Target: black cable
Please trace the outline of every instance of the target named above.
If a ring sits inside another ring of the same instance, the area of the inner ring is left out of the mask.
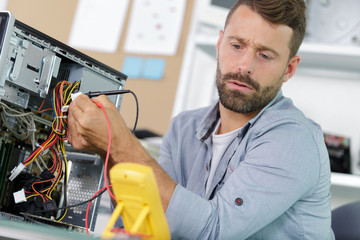
[[[112,90],[108,91],[96,91],[85,93],[85,95],[86,95],[90,98],[96,97],[102,95],[115,95],[124,94],[132,92],[131,90]]]
[[[90,98],[96,97],[102,95],[116,95],[130,93],[132,94],[135,100],[136,104],[136,117],[134,125],[132,132],[133,134],[135,131],[137,126],[139,113],[139,107],[138,100],[136,95],[133,91],[129,90],[111,90],[109,91],[97,91],[85,93],[85,95],[86,95]]]
[[[133,96],[135,100],[136,104],[136,117],[134,125],[132,132],[133,134],[135,131],[137,126],[139,114],[139,106],[137,97],[135,93],[129,90],[130,92]]]

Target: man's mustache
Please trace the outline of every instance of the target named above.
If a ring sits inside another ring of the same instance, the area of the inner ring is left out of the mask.
[[[248,86],[253,88],[253,89],[257,90],[260,88],[260,84],[256,81],[252,79],[249,75],[245,75],[245,76],[240,73],[234,73],[228,72],[222,76],[222,80],[224,81],[229,80],[235,80],[241,83],[247,84]]]

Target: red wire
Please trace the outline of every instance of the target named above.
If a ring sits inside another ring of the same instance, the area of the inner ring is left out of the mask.
[[[35,154],[40,151],[44,151],[45,149],[49,148],[54,145],[57,141],[58,140],[66,140],[68,136],[68,132],[65,139],[63,139],[54,134],[54,132],[51,132],[51,133],[47,140],[39,147],[25,160],[23,162],[24,165],[31,160],[32,161]],[[47,143],[50,142],[49,144]],[[44,147],[45,146],[47,147]]]
[[[97,106],[103,110],[107,122],[108,128],[108,142],[107,153],[104,165],[104,174],[105,186],[107,189],[111,197],[116,201],[116,199],[114,195],[112,193],[109,187],[107,176],[107,168],[109,157],[111,145],[111,129],[110,124],[106,111],[103,106],[99,103],[93,101]]]
[[[111,129],[110,124],[105,108],[99,103],[92,101],[95,104],[100,108],[103,110],[107,122],[108,128],[108,142],[107,153],[104,165],[104,175],[105,187],[98,191],[94,196],[96,196],[102,189],[106,188],[110,196],[116,201],[116,199],[112,192],[111,191],[110,186],[112,186],[108,184],[107,175],[107,168],[109,157],[111,145]],[[88,214],[92,201],[90,201],[87,208],[85,222],[86,233],[89,234],[88,229]]]
[[[56,141],[57,137],[58,138],[55,134],[55,139],[52,139],[54,134],[52,131],[48,139],[29,156],[23,163],[24,165],[33,158],[33,156],[37,154],[40,151],[42,151],[52,146]],[[49,146],[48,144],[47,146],[48,142],[50,142]],[[46,146],[45,148],[43,147]]]
[[[86,214],[85,223],[86,231],[87,235],[89,235],[88,228],[88,215],[92,201],[92,199],[88,204]],[[97,196],[97,194],[106,188],[108,187],[106,186],[105,186],[99,190],[94,194],[92,198],[95,198],[93,197]]]

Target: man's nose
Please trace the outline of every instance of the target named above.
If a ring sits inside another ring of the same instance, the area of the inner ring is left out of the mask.
[[[242,53],[239,57],[238,66],[238,71],[243,75],[252,75],[254,69],[255,59],[256,57],[254,51],[250,50],[252,49],[248,49]]]

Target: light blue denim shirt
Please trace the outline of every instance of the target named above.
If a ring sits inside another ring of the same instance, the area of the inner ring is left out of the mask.
[[[178,183],[167,209],[166,215],[171,233],[172,239],[264,239],[268,240],[299,239],[335,239],[331,227],[330,190],[330,169],[328,153],[324,143],[323,134],[320,126],[305,117],[303,113],[294,106],[291,100],[282,96],[280,90],[275,99],[270,103],[241,129],[236,139],[228,147],[219,163],[209,192],[205,194],[205,188],[208,177],[212,154],[211,134],[219,116],[218,104],[197,110],[185,112],[174,118],[168,132],[164,137],[159,158],[159,163],[174,181]]]

